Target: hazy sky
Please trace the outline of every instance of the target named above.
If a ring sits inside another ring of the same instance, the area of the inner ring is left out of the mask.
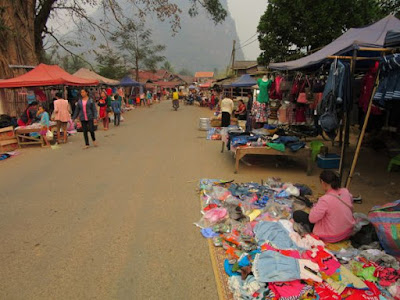
[[[236,28],[240,41],[237,41],[237,45],[243,46],[249,43],[251,44],[242,48],[246,60],[256,60],[260,52],[258,40],[252,43],[251,42],[257,39],[256,31],[261,15],[263,15],[266,9],[268,1],[266,0],[228,0],[228,8],[236,23]],[[55,18],[55,20],[50,20],[50,23],[61,36],[73,28],[70,26],[65,26],[65,22],[57,22],[56,20],[62,19],[63,20],[69,18],[60,14],[61,18]],[[90,13],[95,9],[87,6],[87,12]]]
[[[260,18],[264,13],[266,9],[268,1],[266,0],[228,0],[228,4],[229,10],[232,16],[236,22],[236,26],[237,30],[240,40],[240,44],[244,45],[256,39],[257,35],[252,38],[249,41],[248,39],[253,36],[256,32],[257,28]],[[260,53],[259,44],[257,40],[242,49],[247,60],[255,60]],[[247,39],[248,41],[243,44]]]

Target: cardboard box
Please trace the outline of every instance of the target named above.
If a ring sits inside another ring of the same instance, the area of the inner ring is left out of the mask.
[[[9,140],[15,138],[14,130],[12,126],[8,126],[10,127],[0,128],[0,141]]]
[[[4,141],[0,141],[0,153],[2,153],[16,150],[19,147],[18,142],[16,138],[13,139],[5,140]]]

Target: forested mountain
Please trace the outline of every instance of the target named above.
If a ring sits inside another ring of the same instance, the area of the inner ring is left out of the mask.
[[[184,69],[194,72],[199,70],[212,71],[215,69],[221,70],[225,69],[229,61],[231,53],[233,40],[239,41],[234,20],[229,13],[226,19],[222,24],[215,25],[213,21],[209,19],[204,11],[200,10],[199,16],[190,17],[188,13],[189,5],[189,0],[177,0],[175,1],[182,10],[181,19],[181,29],[173,36],[169,23],[158,20],[155,16],[148,16],[146,22],[146,27],[151,29],[153,33],[152,36],[155,44],[163,44],[167,46],[164,54],[175,70],[178,71]],[[75,48],[76,52],[85,53],[85,57],[90,61],[94,61],[94,55],[87,52],[90,49],[96,48],[100,43],[104,43],[104,39],[99,33],[95,42],[89,39],[81,39],[78,41],[83,47]],[[102,19],[102,11],[98,10],[93,13],[93,19]],[[239,49],[236,53],[236,59],[243,59],[243,52]],[[223,5],[227,8],[227,0],[222,0]],[[130,7],[126,5],[126,11],[129,11]],[[68,33],[69,38],[75,34]]]

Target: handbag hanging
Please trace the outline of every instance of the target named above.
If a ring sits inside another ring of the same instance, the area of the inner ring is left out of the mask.
[[[283,77],[280,83],[280,91],[283,93],[287,92],[291,90],[291,84],[287,79],[287,77]]]
[[[290,94],[293,95],[297,96],[300,91],[300,82],[301,76],[296,76],[296,78],[294,80]]]
[[[306,80],[305,80],[301,89],[299,95],[297,99],[297,103],[306,104],[308,103],[308,100],[310,100],[313,98],[311,90],[311,85],[307,76],[306,75]],[[308,85],[307,87],[305,86]]]

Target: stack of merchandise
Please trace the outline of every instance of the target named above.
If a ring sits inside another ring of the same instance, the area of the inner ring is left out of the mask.
[[[209,140],[221,140],[222,138],[221,132],[221,128],[215,127],[213,127],[208,130],[206,139]]]
[[[291,220],[292,210],[308,210],[312,203],[305,197],[313,192],[306,186],[301,184],[282,183],[279,179],[269,179],[263,184],[251,183],[239,184],[203,178],[200,183],[202,210],[203,217],[195,225],[201,228],[203,236],[212,240],[215,247],[223,247],[226,257],[224,264],[225,273],[229,276],[228,283],[234,299],[366,299],[374,300],[385,299],[400,299],[400,281],[399,262],[393,257],[381,250],[379,243],[353,248],[349,242],[328,245]]]
[[[13,127],[11,126],[7,126],[9,127],[0,128],[0,153],[9,152],[9,151],[13,151],[18,148],[18,142],[15,136]]]

